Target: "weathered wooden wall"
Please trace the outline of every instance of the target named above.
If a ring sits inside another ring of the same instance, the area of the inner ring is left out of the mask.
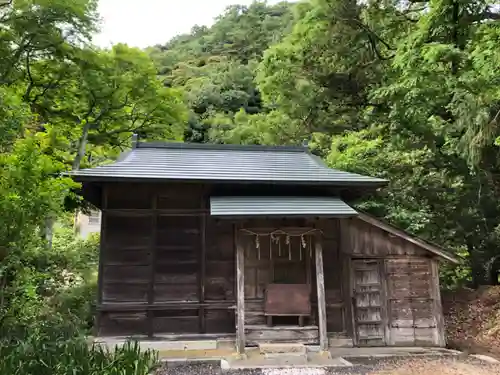
[[[263,238],[257,250],[254,236],[241,230],[245,228],[266,230],[282,228],[312,228],[315,224],[322,233],[321,238],[323,245],[328,332],[346,332],[350,323],[348,306],[342,281],[350,273],[342,270],[344,260],[339,251],[339,220],[263,219],[236,221],[213,219],[208,212],[208,193],[202,186],[184,185],[109,184],[104,187],[98,315],[97,319],[99,334],[106,335],[205,333],[235,333],[235,238],[239,238],[245,246],[245,325],[264,325],[264,294],[267,283],[310,283],[313,313],[307,324],[317,326],[317,303],[313,237],[304,248],[300,237],[291,237],[289,246],[284,235],[280,235],[279,243],[271,241],[269,236]]]
[[[231,222],[216,220],[209,216],[206,197],[202,186],[182,185],[108,184],[103,189],[103,214],[101,238],[101,255],[97,328],[101,335],[121,335],[199,333],[231,333],[235,332],[234,315],[234,228]]]
[[[406,240],[358,218],[345,219],[219,220],[210,216],[208,204],[210,191],[200,185],[110,184],[103,187],[101,246],[97,324],[98,334],[109,335],[235,333],[236,277],[235,253],[236,240],[243,242],[244,258],[245,326],[265,325],[264,308],[264,292],[268,283],[310,283],[313,314],[306,324],[313,326],[318,324],[316,275],[313,250],[316,237],[311,236],[304,248],[300,238],[292,236],[288,245],[284,235],[280,235],[279,245],[268,236],[261,237],[257,248],[256,237],[243,229],[268,231],[281,228],[312,228],[320,230],[323,252],[327,332],[352,337],[357,345],[444,345],[443,328],[436,260],[431,258],[429,252]]]
[[[432,258],[429,252],[406,240],[358,218],[353,218],[341,221],[342,250],[351,258],[350,264],[353,305],[353,314],[354,336],[356,344],[362,346],[377,346],[381,345],[398,346],[444,346],[441,303],[439,295],[439,283],[437,275],[437,260]]]

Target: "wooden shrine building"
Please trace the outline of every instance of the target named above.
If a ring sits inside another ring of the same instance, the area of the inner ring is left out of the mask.
[[[296,342],[320,345],[323,350],[330,345],[381,346],[445,346],[444,327],[439,287],[438,262],[442,260],[457,262],[456,258],[434,245],[414,237],[373,217],[357,212],[346,203],[386,184],[386,180],[330,169],[304,147],[278,147],[134,142],[133,148],[112,164],[74,172],[74,178],[82,183],[83,196],[102,211],[99,284],[96,324],[97,334],[121,336],[146,335],[165,339],[234,336],[238,350],[263,342]]]

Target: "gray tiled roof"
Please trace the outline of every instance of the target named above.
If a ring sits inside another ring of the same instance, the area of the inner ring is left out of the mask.
[[[79,180],[120,179],[190,180],[194,181],[298,183],[305,184],[348,185],[384,185],[386,180],[359,175],[329,168],[317,157],[309,153],[306,148],[300,147],[220,145],[173,143],[138,143],[136,147],[121,156],[117,162],[110,164],[88,169],[82,169],[71,173]]]
[[[211,215],[218,216],[257,216],[286,215],[284,216],[298,215],[302,216],[309,215],[317,216],[326,215],[330,217],[337,217],[354,216],[358,213],[339,198],[335,197],[302,197],[280,196],[214,196],[210,198],[210,207]]]

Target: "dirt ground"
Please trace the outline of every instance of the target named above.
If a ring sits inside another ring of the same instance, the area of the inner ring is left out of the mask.
[[[469,353],[474,353],[490,355],[500,360],[500,286],[491,286],[489,287],[483,287],[477,290],[465,289],[443,293],[443,307],[445,315],[447,340],[448,347]]]
[[[381,368],[367,373],[370,375],[495,375],[500,374],[500,365],[495,365],[487,364],[483,362],[469,359],[448,359],[431,360],[421,359],[411,359],[392,364],[388,364]]]

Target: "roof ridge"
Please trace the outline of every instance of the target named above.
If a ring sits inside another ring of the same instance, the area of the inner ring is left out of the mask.
[[[159,149],[163,148],[172,149],[192,149],[215,150],[244,151],[263,151],[286,152],[296,152],[307,153],[309,148],[302,146],[289,146],[267,145],[249,145],[227,144],[196,143],[170,142],[141,142],[136,144],[136,148],[145,149]]]

